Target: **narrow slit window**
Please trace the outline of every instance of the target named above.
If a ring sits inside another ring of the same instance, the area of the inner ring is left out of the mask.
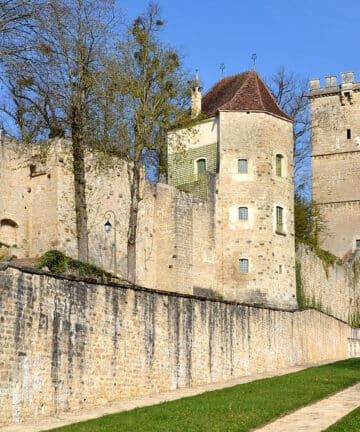
[[[356,249],[360,249],[360,239],[356,239]]]
[[[351,139],[351,129],[347,129],[347,138],[348,140]]]
[[[276,156],[276,175],[280,177],[284,176],[283,175],[283,156],[279,154],[277,155]]]
[[[238,212],[238,219],[241,220],[248,220],[248,208],[246,207],[239,207]]]
[[[238,173],[243,174],[247,174],[248,172],[248,160],[246,159],[238,159]]]
[[[239,260],[239,272],[242,273],[248,273],[249,271],[249,260],[245,258],[243,258]]]
[[[278,206],[276,208],[276,231],[280,233],[283,233],[283,208]]]
[[[204,159],[200,159],[198,160],[197,161],[197,172],[198,176],[202,176],[205,175],[206,171],[206,160]]]

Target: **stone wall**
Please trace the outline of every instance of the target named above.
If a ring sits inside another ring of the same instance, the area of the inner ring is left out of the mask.
[[[318,307],[330,314],[340,319],[350,323],[358,320],[360,325],[360,270],[357,255],[356,254],[342,265],[336,264],[330,265],[323,261],[308,248],[300,244],[298,252],[298,261],[300,264],[300,268],[302,288],[306,303],[310,306]]]
[[[58,249],[70,256],[77,258],[77,251],[73,177],[71,155],[69,144],[61,140],[55,140],[44,149],[37,145],[27,150],[21,143],[6,141],[1,144],[2,156],[0,174],[1,187],[0,194],[0,242],[9,245],[5,253],[10,252],[19,258],[29,257],[34,258],[51,249]],[[215,240],[214,235],[214,179],[210,176],[206,184],[206,202],[162,183],[154,184],[143,181],[141,189],[141,200],[139,205],[137,245],[137,284],[144,286],[192,294],[194,286],[206,289],[214,289]],[[130,191],[127,167],[123,160],[102,160],[101,155],[88,154],[86,158],[86,184],[89,242],[89,258],[91,262],[108,270],[114,271],[114,229],[116,226],[116,270],[118,274],[127,278],[127,237],[130,201]],[[107,233],[104,228],[108,209],[116,214],[116,224],[111,213],[110,218],[113,230]],[[36,172],[32,176],[30,166],[36,164]],[[207,185],[211,186],[212,193],[208,192]],[[15,227],[2,222],[10,221]]]
[[[260,308],[164,292],[51,277],[41,273],[32,273],[4,266],[0,272],[0,426],[52,414],[106,403],[116,400],[226,380],[259,372],[290,366],[348,357],[349,325],[314,310],[295,312]]]
[[[341,85],[337,85],[336,76],[325,78],[325,87],[320,87],[320,79],[312,80],[310,92],[312,132],[312,186],[313,198],[320,207],[321,212],[326,221],[327,230],[321,233],[321,247],[342,258],[347,257],[356,250],[356,240],[360,240],[360,178],[358,174],[360,167],[360,83],[354,81],[354,73],[343,73]]]
[[[217,258],[217,283],[228,298],[243,302],[288,308],[296,308],[294,228],[292,129],[292,123],[267,113],[220,111],[220,173],[217,187],[216,228]],[[276,206],[282,207],[283,213],[283,227],[279,233],[276,224]],[[245,175],[238,172],[238,159],[247,159],[248,171]],[[239,220],[238,210],[240,206],[248,207],[248,220]],[[239,259],[248,259],[249,272],[239,272]],[[282,155],[282,174],[276,175],[276,154]]]

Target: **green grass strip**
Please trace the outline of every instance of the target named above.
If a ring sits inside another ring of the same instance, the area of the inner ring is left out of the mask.
[[[326,429],[326,432],[359,432],[360,430],[360,408],[357,408],[349,414],[340,420],[330,427],[331,428]]]
[[[298,408],[314,402],[360,381],[360,358],[356,358],[311,368],[298,372],[273,378],[263,379],[221,390],[209,392],[200,395],[149,407],[140,408],[61,428],[52,431],[75,432],[115,432],[119,431],[134,432],[181,432],[232,432],[247,431]]]

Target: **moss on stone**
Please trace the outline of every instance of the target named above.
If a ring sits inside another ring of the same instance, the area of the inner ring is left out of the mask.
[[[313,246],[312,250],[318,258],[322,261],[323,265],[326,275],[327,278],[328,276],[328,272],[329,266],[334,266],[335,264],[339,265],[343,265],[344,261],[330,252],[321,248],[317,246]]]
[[[67,256],[61,252],[56,250],[50,250],[40,257],[35,267],[39,269],[47,267],[51,273],[70,274],[80,277],[93,278],[104,280],[112,279],[114,275],[92,264],[82,262]]]

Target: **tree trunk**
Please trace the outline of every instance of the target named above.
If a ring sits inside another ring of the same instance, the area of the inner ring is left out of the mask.
[[[138,208],[140,200],[141,165],[141,150],[136,150],[135,152],[130,181],[130,186],[131,198],[130,207],[129,224],[128,235],[127,256],[128,278],[129,281],[134,284],[136,283],[136,245],[137,235],[138,213]]]
[[[86,192],[85,165],[85,155],[84,136],[83,125],[81,119],[81,112],[80,114],[76,108],[73,110],[72,133],[72,147],[73,159],[74,181],[75,200],[76,222],[77,237],[78,257],[79,261],[88,262],[88,240],[87,217]]]

